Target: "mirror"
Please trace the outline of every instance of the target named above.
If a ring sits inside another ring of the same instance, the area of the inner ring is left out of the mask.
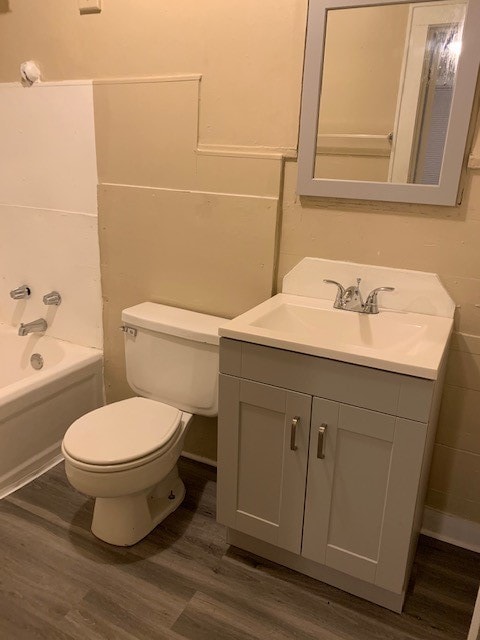
[[[441,3],[419,4],[398,4],[331,10],[327,11],[326,37],[317,136],[315,177],[339,179],[438,185],[461,45],[466,1]]]
[[[429,0],[421,2],[402,0],[390,3],[367,0],[311,0],[309,9],[299,145],[298,194],[350,198],[358,198],[451,205],[456,202],[480,58],[480,39],[475,37],[475,30],[480,28],[480,4],[474,0]]]

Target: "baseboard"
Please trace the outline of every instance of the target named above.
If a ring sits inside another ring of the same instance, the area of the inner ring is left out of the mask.
[[[475,522],[463,519],[457,516],[441,512],[425,506],[421,533],[425,535],[469,550],[480,553],[480,523]]]
[[[2,499],[14,492],[20,489],[45,473],[57,465],[64,460],[64,456],[60,453],[46,461],[39,467],[30,471],[19,479],[3,488],[0,493],[0,499]]]
[[[181,456],[187,459],[202,463],[215,468],[217,467],[217,463],[215,460],[186,451],[182,451]]]

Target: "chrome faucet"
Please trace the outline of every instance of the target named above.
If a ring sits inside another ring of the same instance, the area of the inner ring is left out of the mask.
[[[30,333],[41,332],[45,332],[48,326],[46,320],[41,318],[34,321],[27,323],[21,323],[18,330],[18,336],[25,336]]]
[[[29,297],[31,293],[31,292],[30,288],[26,285],[21,285],[23,286],[18,287],[10,292],[10,297],[15,300],[25,299]]]
[[[337,286],[337,292],[333,308],[367,314],[379,314],[377,295],[380,291],[394,291],[394,287],[380,287],[376,288],[369,293],[364,303],[362,297],[359,287],[361,279],[357,277],[357,284],[345,288],[338,282],[332,280],[324,279],[323,283],[333,284]]]
[[[372,314],[379,314],[378,303],[378,298],[377,300],[378,293],[383,291],[390,292],[396,290],[392,287],[378,287],[371,291],[366,300],[364,307],[363,313]]]
[[[46,305],[53,305],[57,306],[61,304],[61,295],[57,291],[53,291],[43,296],[43,303]]]

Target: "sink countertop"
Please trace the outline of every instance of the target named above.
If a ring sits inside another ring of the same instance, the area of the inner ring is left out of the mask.
[[[287,350],[433,380],[437,378],[444,353],[447,347],[454,320],[450,317],[394,310],[381,309],[379,314],[371,315],[334,309],[332,300],[308,297],[286,293],[276,295],[223,325],[219,330],[220,336]]]

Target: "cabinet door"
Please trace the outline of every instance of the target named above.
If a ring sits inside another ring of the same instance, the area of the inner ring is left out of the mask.
[[[293,552],[300,554],[302,531],[311,405],[311,396],[228,376],[221,374],[219,394],[219,429],[217,519],[222,523],[239,531]]]
[[[403,588],[426,434],[426,425],[363,409],[314,398],[312,420],[302,555],[308,558],[358,578],[399,593]],[[318,457],[318,453],[322,454],[321,435],[319,448],[319,428],[325,428],[323,448],[324,458]]]

